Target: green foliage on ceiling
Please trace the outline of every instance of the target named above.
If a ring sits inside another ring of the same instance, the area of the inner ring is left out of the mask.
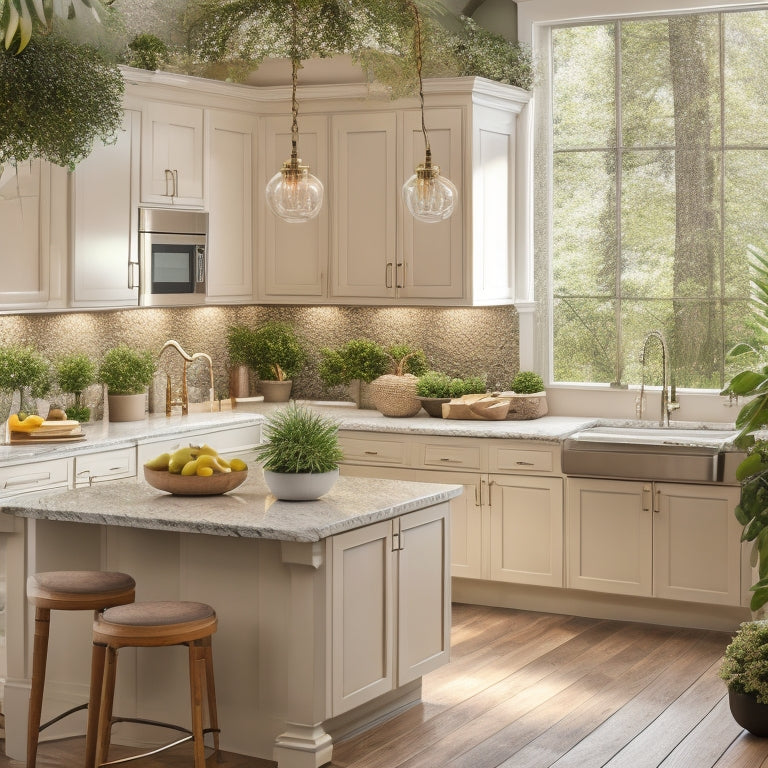
[[[21,53],[0,50],[0,128],[0,164],[15,164],[34,157],[71,169],[91,152],[95,140],[112,141],[122,121],[122,98],[124,87],[122,76],[117,67],[106,62],[98,51],[89,46],[74,43],[55,34],[34,35]]]

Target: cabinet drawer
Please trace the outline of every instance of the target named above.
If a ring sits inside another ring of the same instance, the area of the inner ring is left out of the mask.
[[[26,465],[18,465],[0,468],[0,498],[7,498],[19,494],[35,491],[45,490],[58,487],[67,487],[69,482],[72,463],[70,459],[58,459]]]
[[[125,448],[106,452],[75,457],[75,485],[80,486],[102,481],[136,476],[136,448]]]
[[[481,446],[476,446],[445,444],[425,444],[422,464],[427,467],[459,468],[463,469],[482,470],[483,451]]]
[[[197,445],[207,444],[220,453],[236,453],[243,452],[252,448],[260,442],[261,434],[261,428],[259,424],[243,426],[223,428],[219,430],[210,430],[184,433],[168,438],[143,442],[138,447],[138,462],[141,466],[147,461],[165,452],[173,452],[176,448]]]
[[[396,465],[406,465],[406,446],[405,442],[394,440],[385,440],[378,438],[369,438],[340,436],[339,439],[345,462]]]
[[[554,462],[552,450],[548,448],[543,450],[511,448],[493,448],[491,455],[491,470],[497,472],[522,471],[527,472],[531,471],[552,472],[554,468]]]

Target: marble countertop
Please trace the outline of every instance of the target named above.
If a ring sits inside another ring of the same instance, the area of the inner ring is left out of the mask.
[[[313,542],[344,531],[392,518],[445,501],[461,494],[463,487],[456,485],[346,477],[342,475],[329,493],[317,501],[307,502],[280,501],[270,494],[264,482],[261,468],[250,455],[248,480],[232,492],[217,496],[176,496],[154,489],[141,478],[100,483],[88,487],[36,496],[23,496],[0,503],[0,512],[23,517],[169,531],[302,542]]]

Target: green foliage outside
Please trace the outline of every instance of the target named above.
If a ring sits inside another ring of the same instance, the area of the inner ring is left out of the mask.
[[[44,398],[50,390],[51,383],[50,366],[47,360],[31,347],[11,345],[0,347],[0,391],[19,392],[20,411],[25,409],[25,396],[28,392],[33,398]]]
[[[719,390],[739,369],[739,361],[726,354],[738,341],[760,346],[766,336],[750,315],[747,244],[768,241],[764,196],[765,159],[759,147],[768,101],[762,82],[768,61],[768,10],[760,9],[726,13],[699,13],[562,27],[553,31],[552,286],[537,285],[537,292],[551,292],[554,382],[641,383],[640,355],[644,336],[652,329],[662,330],[669,344],[677,386]],[[661,384],[661,365],[653,354],[645,384]],[[541,253],[536,265],[543,275],[549,271],[548,254]]]
[[[265,469],[275,472],[288,473],[324,473],[336,469],[343,456],[338,440],[338,423],[293,403],[275,412],[269,419],[265,427],[267,442],[260,445],[255,450]]]
[[[106,385],[110,394],[121,395],[143,393],[151,382],[156,368],[156,360],[150,351],[134,350],[123,344],[108,351],[102,359],[98,371],[98,380]]]
[[[719,669],[719,675],[726,683],[729,689],[737,693],[755,695],[757,703],[768,704],[768,622],[764,621],[743,622],[731,642],[726,649],[724,658]]]

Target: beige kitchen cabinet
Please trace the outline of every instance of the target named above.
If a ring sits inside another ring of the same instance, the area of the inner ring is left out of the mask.
[[[197,106],[149,100],[145,102],[142,112],[141,183],[141,202],[145,204],[174,205],[189,207],[204,207],[204,108]]]
[[[210,427],[188,432],[180,433],[174,436],[143,440],[138,444],[137,461],[139,466],[158,455],[176,448],[191,445],[208,444],[220,453],[231,453],[242,452],[254,447],[261,441],[261,428],[259,424],[243,426],[223,426],[219,429]]]
[[[327,115],[302,115],[298,149],[302,162],[309,165],[311,173],[319,178],[324,185],[324,200],[321,210],[315,218],[300,225],[285,222],[274,215],[268,207],[264,198],[264,190],[268,182],[291,155],[291,126],[289,114],[264,118],[264,150],[261,154],[263,161],[259,170],[259,215],[264,223],[262,228],[264,236],[260,263],[259,294],[264,301],[298,300],[302,302],[326,297],[328,287],[330,185],[329,187],[328,120]]]
[[[71,177],[72,265],[72,307],[114,307],[138,305],[138,226],[139,166],[141,131],[141,113],[137,110],[125,110],[122,125],[113,144],[97,144],[90,155],[78,165]]]
[[[209,301],[220,303],[253,302],[255,294],[254,184],[257,162],[256,144],[257,132],[257,120],[247,115],[219,110],[209,110],[207,128],[208,134],[207,195],[209,210],[209,228],[207,248],[208,268],[207,296]]]
[[[331,715],[336,716],[416,679],[447,662],[449,654],[450,608],[450,583],[447,576],[449,543],[448,506],[443,504],[334,536],[328,541],[331,580]]]
[[[68,487],[71,481],[73,468],[72,459],[63,458],[24,464],[18,464],[0,467],[0,500],[20,494],[44,491]]]
[[[649,596],[713,604],[737,606],[741,604],[741,528],[732,512],[740,496],[738,487],[725,486],[571,478],[567,480],[568,539],[568,587],[625,595]]]
[[[30,160],[13,167],[10,163],[0,167],[0,230],[3,234],[0,244],[0,311],[62,307],[65,297],[66,250],[66,170],[38,160]]]
[[[136,476],[137,471],[136,452],[136,447],[126,447],[117,449],[90,454],[78,455],[74,456],[74,481],[75,487],[84,485]]]

